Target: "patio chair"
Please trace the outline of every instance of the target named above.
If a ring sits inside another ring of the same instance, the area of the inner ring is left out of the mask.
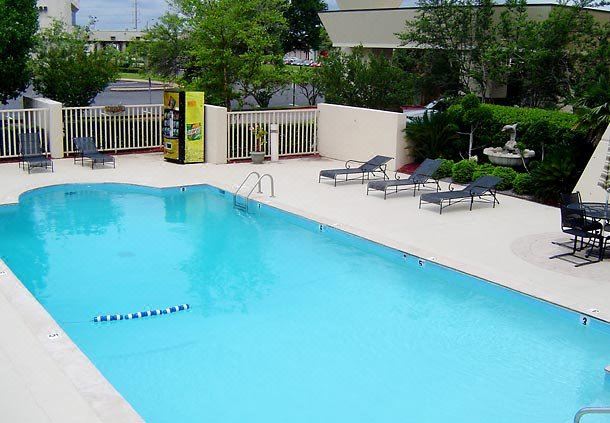
[[[482,176],[461,190],[454,190],[450,188],[450,191],[423,194],[420,198],[419,208],[424,203],[431,203],[440,205],[440,214],[442,214],[443,209],[457,203],[470,200],[470,210],[472,211],[474,201],[481,202],[492,202],[494,209],[496,204],[500,204],[496,195],[496,185],[501,182],[501,178],[494,176]],[[492,197],[489,199],[484,197]]]
[[[440,186],[437,179],[433,179],[433,175],[438,169],[442,163],[442,159],[433,160],[431,159],[427,159],[406,179],[400,179],[400,178],[397,172],[394,180],[372,181],[367,184],[367,196],[371,190],[378,191],[383,191],[385,200],[388,194],[398,193],[400,191],[407,190],[413,188],[413,196],[416,196],[416,191],[421,189],[421,187],[425,187],[428,182],[432,179],[436,186],[436,192],[440,191]],[[395,188],[393,190],[387,191],[392,188]]]
[[[74,158],[74,163],[80,159],[82,165],[84,165],[85,158],[91,161],[91,168],[93,169],[96,163],[100,163],[103,165],[106,163],[112,163],[114,168],[116,167],[115,158],[108,154],[101,153],[97,148],[94,139],[90,137],[74,137],[73,142],[76,150],[76,154]]]
[[[320,171],[319,176],[319,183],[324,176],[324,178],[333,179],[335,187],[338,181],[337,177],[345,174],[345,180],[343,180],[338,182],[343,182],[360,179],[363,185],[366,177],[369,181],[371,173],[375,177],[377,172],[383,173],[383,179],[389,179],[386,173],[387,163],[394,158],[378,155],[366,162],[363,162],[355,160],[348,160],[345,164],[345,168],[324,170]],[[353,168],[350,166],[360,163],[360,166]],[[350,175],[357,175],[357,178],[349,178]]]
[[[573,193],[567,194],[560,194],[560,205],[565,206],[569,206],[575,204],[581,205],[582,201],[580,193],[579,191]],[[585,218],[583,229],[587,231],[596,231],[601,232],[603,227],[602,223],[587,217]],[[567,248],[572,248],[571,242],[553,242],[553,244],[561,246]],[[583,239],[581,239],[581,243],[580,250],[584,249],[586,246]]]
[[[19,134],[20,153],[21,155],[19,164],[20,168],[22,166],[25,171],[27,165],[28,173],[31,173],[31,169],[37,167],[48,169],[49,167],[53,173],[54,169],[52,160],[48,157],[48,153],[44,152],[43,151],[41,144],[40,136],[38,132],[32,132],[30,133],[25,133]]]
[[[585,262],[576,264],[575,267],[578,267],[589,264],[602,261],[603,260],[604,250],[607,245],[608,239],[604,240],[603,236],[600,231],[596,230],[588,229],[587,217],[584,208],[568,208],[568,205],[562,204],[560,208],[561,212],[561,224],[563,232],[573,237],[573,244],[570,252],[551,256],[550,259],[561,258],[569,256],[576,257],[576,253],[583,249],[577,247],[579,239],[587,239],[593,242],[593,246],[589,252],[584,257]],[[596,241],[599,242],[599,250],[598,259],[594,261],[587,260],[594,246]]]

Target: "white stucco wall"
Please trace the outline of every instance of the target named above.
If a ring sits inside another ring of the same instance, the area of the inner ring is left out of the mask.
[[[610,126],[609,126],[603,136],[592,156],[576,186],[574,191],[580,191],[583,201],[598,202],[606,202],[606,191],[597,185],[600,180],[600,176],[604,168],[605,161],[609,151],[610,135]]]
[[[227,163],[227,108],[209,105],[205,105],[205,162],[209,163],[222,164]]]
[[[47,109],[48,113],[46,121],[42,125],[47,133],[50,147],[51,158],[64,158],[63,129],[63,117],[62,112],[63,104],[54,100],[43,98],[23,97],[23,107],[29,109]]]
[[[346,161],[351,159],[365,161],[376,155],[382,155],[396,158],[389,163],[388,169],[394,170],[411,161],[407,151],[403,133],[406,123],[406,116],[400,113],[396,113],[376,110],[343,106],[323,103],[318,105],[319,112],[318,133],[318,148],[320,155],[327,157]]]

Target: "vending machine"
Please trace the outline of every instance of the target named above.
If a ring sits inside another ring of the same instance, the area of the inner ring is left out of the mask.
[[[164,104],[163,127],[162,131],[164,148],[164,156],[166,160],[182,164],[189,163],[204,163],[204,92],[173,90],[165,90],[164,95]]]

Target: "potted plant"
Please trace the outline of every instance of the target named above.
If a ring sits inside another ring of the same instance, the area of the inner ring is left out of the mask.
[[[254,133],[255,139],[255,143],[253,149],[250,153],[253,164],[261,164],[264,162],[265,154],[265,147],[267,142],[266,135],[267,137],[267,132],[262,126],[256,125],[250,128],[250,131]]]

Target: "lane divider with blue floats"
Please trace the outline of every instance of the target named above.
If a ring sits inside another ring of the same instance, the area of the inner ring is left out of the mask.
[[[93,322],[99,323],[100,322],[105,322],[127,320],[137,319],[141,318],[164,315],[169,314],[175,313],[181,311],[189,310],[191,308],[189,304],[183,304],[175,306],[169,307],[163,309],[157,309],[125,314],[103,315],[98,315],[93,318]]]

